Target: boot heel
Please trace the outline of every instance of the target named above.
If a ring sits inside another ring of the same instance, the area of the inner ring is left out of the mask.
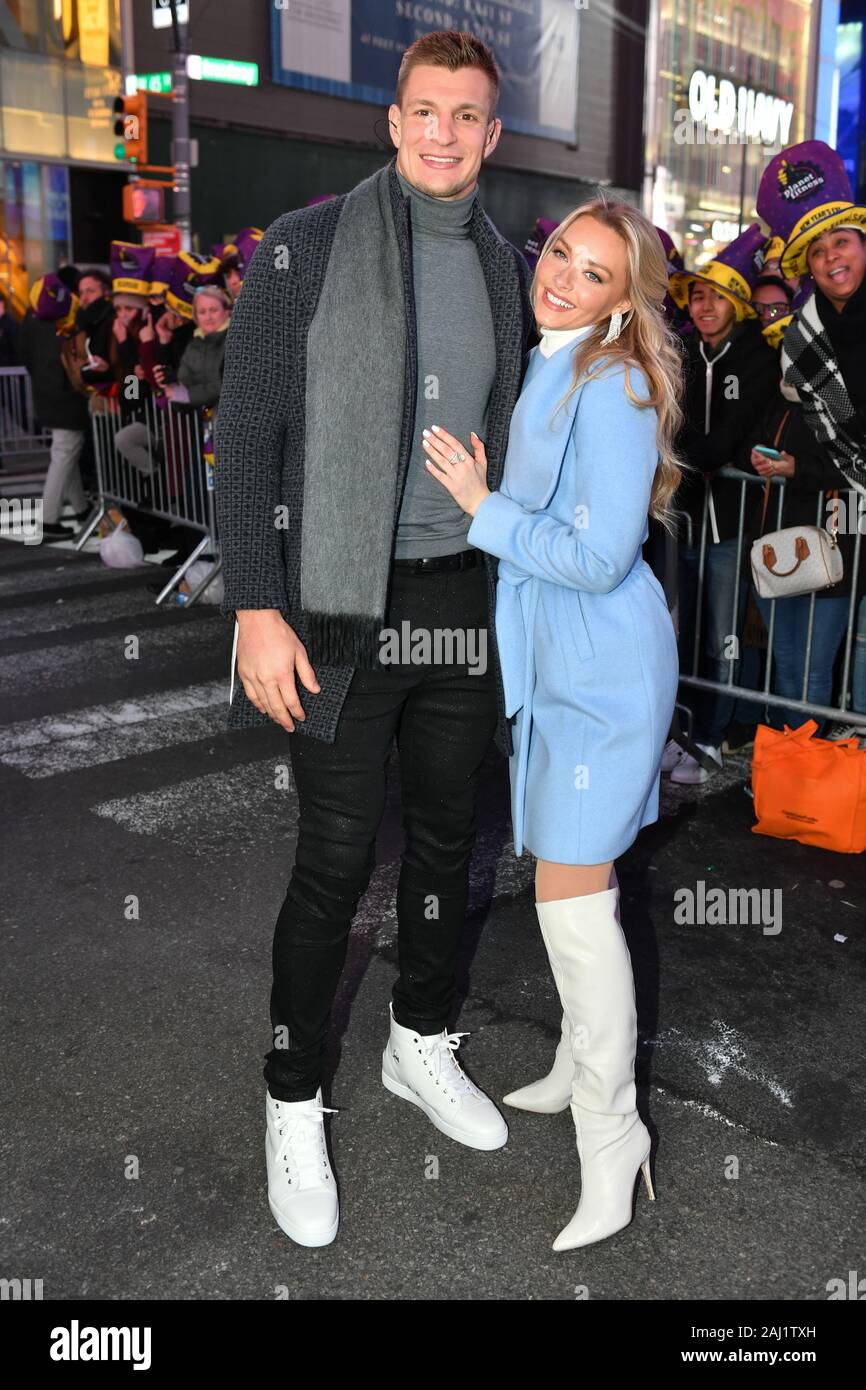
[[[649,1199],[655,1201],[655,1196],[650,1171],[649,1157],[641,1163],[641,1168],[647,1188]]]

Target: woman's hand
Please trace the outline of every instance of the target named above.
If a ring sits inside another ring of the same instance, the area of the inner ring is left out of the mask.
[[[431,431],[423,430],[423,445],[428,455],[426,467],[450,493],[462,509],[472,517],[482,502],[491,492],[486,483],[487,465],[485,446],[473,430],[470,435],[474,457],[470,457],[456,438],[439,426],[434,426]],[[461,456],[456,462],[451,460],[455,453]]]
[[[782,450],[780,460],[771,459],[752,448],[750,459],[752,466],[763,477],[779,476],[784,477],[792,477],[795,472],[795,457]]]
[[[125,324],[116,316],[113,321],[112,328],[113,335],[119,344],[126,341],[128,334]]]

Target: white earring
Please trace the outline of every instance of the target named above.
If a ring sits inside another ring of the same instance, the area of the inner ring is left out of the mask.
[[[619,312],[611,313],[609,329],[606,336],[602,341],[602,346],[608,344],[617,340],[621,332],[623,319],[623,315]]]

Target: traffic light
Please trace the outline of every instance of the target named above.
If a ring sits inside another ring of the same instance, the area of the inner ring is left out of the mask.
[[[116,117],[114,124],[114,134],[119,138],[114,148],[115,159],[141,164],[147,164],[147,100],[145,92],[139,92],[125,96],[119,96],[114,99],[113,106]]]

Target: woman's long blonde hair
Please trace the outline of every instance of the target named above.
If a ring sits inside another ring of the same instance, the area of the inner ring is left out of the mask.
[[[610,321],[606,318],[578,343],[574,352],[574,376],[569,390],[557,407],[557,412],[571,397],[583,379],[602,363],[624,362],[626,395],[640,409],[656,408],[657,414],[657,443],[659,460],[653,483],[648,514],[672,531],[674,523],[671,502],[682,477],[683,464],[675,452],[674,442],[682,422],[683,361],[679,341],[661,309],[668,283],[666,260],[657,230],[634,206],[598,195],[575,209],[558,226],[543,246],[530,289],[533,305],[538,266],[560,236],[580,216],[590,216],[603,225],[611,228],[624,242],[627,254],[626,293],[634,309],[625,317],[619,338],[605,346],[601,345]],[[647,378],[650,394],[647,400],[636,398],[629,382],[629,366],[638,366]]]

